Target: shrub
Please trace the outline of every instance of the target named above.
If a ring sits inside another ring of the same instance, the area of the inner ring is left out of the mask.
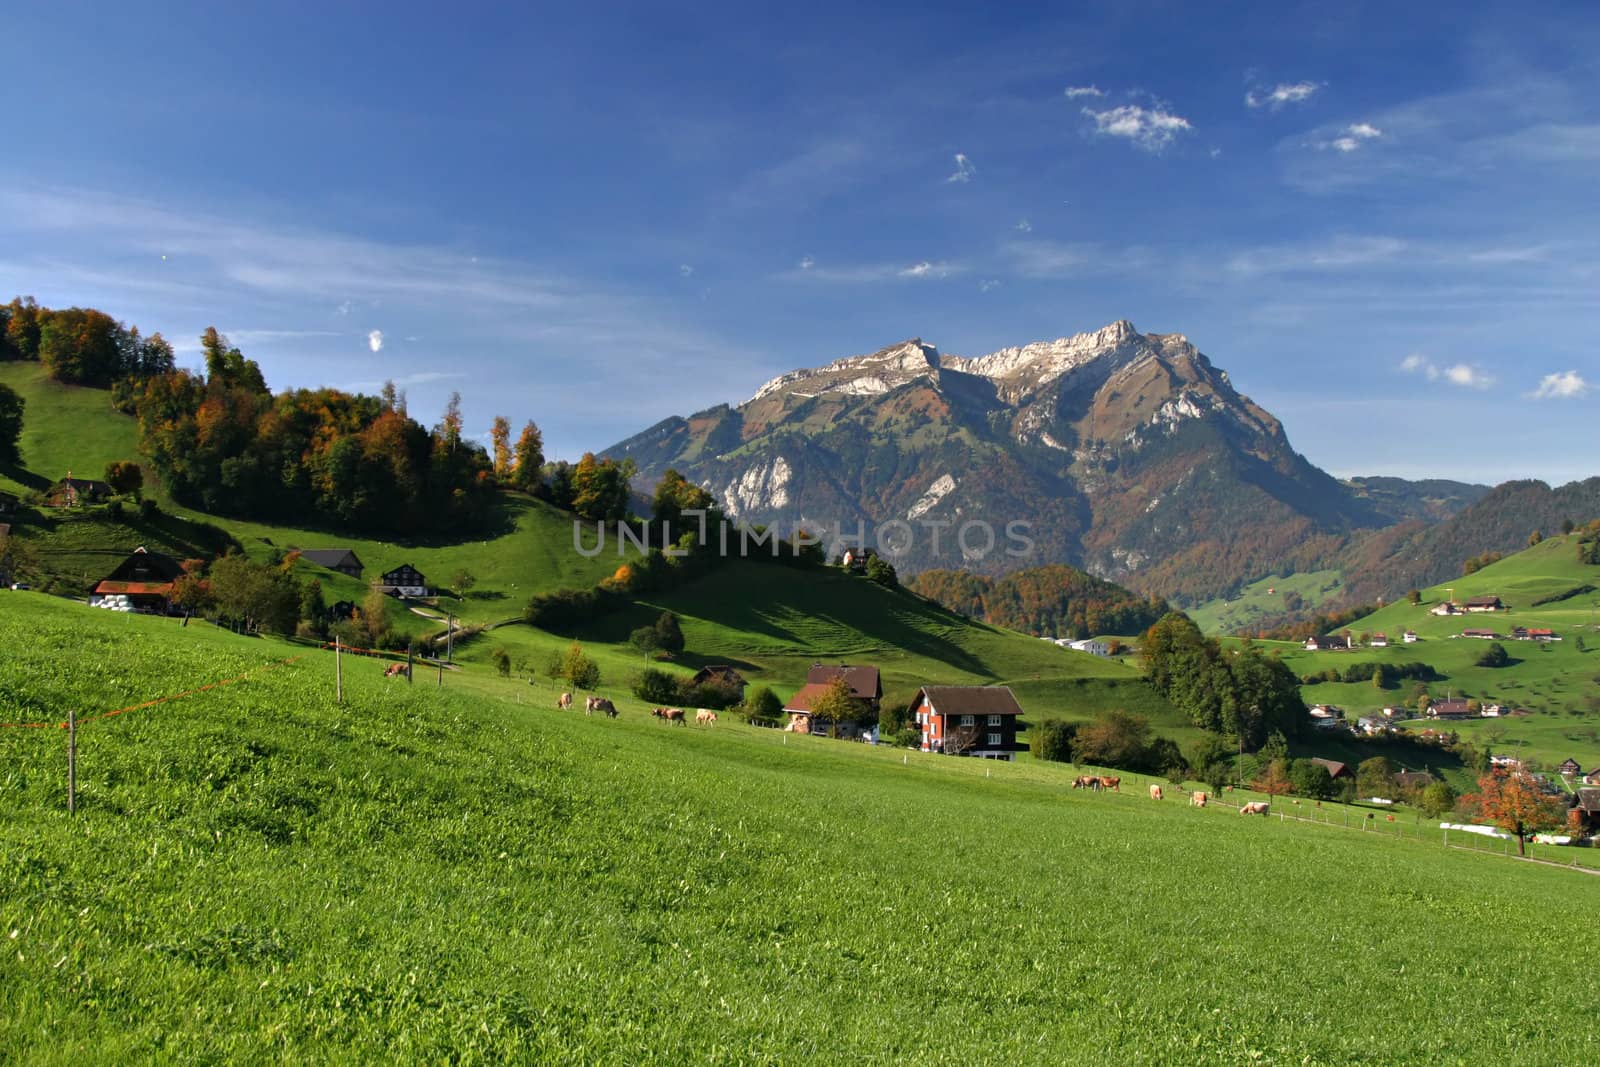
[[[502,677],[509,677],[511,670],[511,658],[509,652],[503,647],[494,649],[491,655],[491,659],[495,666],[497,673]]]
[[[1070,763],[1073,755],[1073,742],[1077,733],[1076,725],[1056,719],[1047,719],[1030,729],[1030,750],[1036,759],[1048,761]]]
[[[1291,764],[1290,779],[1296,794],[1315,799],[1331,799],[1335,794],[1335,784],[1328,770],[1323,766],[1306,759],[1297,759]]]
[[[738,686],[712,680],[695,686],[686,680],[678,686],[676,701],[685,706],[721,710],[740,703],[740,690]]]
[[[654,668],[646,668],[634,678],[631,689],[635,696],[648,704],[657,705],[669,705],[678,701],[679,683],[677,678],[668,672]]]
[[[1491,668],[1504,667],[1510,662],[1510,658],[1505,649],[1499,642],[1491,642],[1475,662],[1477,666]]]
[[[782,712],[782,701],[770,688],[763,686],[748,691],[743,706],[743,714],[748,721],[763,723],[775,723],[780,719]]]
[[[144,497],[139,500],[138,507],[138,513],[141,520],[150,521],[161,514],[160,506],[154,498]]]

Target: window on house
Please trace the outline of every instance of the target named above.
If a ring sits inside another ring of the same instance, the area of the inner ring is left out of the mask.
[[[964,727],[970,727],[975,725],[975,717],[972,715],[962,715],[960,725]]]
[[[991,727],[997,727],[1002,725],[1002,716],[995,714],[990,714],[987,719],[987,725]]]
[[[987,735],[988,739],[988,744],[993,747],[999,747],[1002,743],[1002,734],[992,732]]]

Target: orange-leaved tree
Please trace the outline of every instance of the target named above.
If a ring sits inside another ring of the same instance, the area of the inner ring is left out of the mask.
[[[1490,773],[1479,778],[1478,812],[1481,817],[1518,837],[1519,855],[1525,854],[1524,835],[1533,831],[1556,828],[1562,824],[1562,809],[1558,798],[1545,795],[1530,774],[1519,771],[1502,775]]]

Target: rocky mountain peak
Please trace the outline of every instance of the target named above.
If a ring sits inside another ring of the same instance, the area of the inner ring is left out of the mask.
[[[841,358],[819,368],[792,371],[766,382],[746,403],[751,403],[776,394],[786,394],[804,398],[829,393],[853,395],[874,395],[884,393],[919,377],[928,376],[936,382],[941,358],[938,349],[917,337],[868,354]]]

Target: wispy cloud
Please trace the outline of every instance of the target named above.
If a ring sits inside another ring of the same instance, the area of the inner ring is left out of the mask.
[[[1005,243],[1001,252],[1010,262],[1013,271],[1020,276],[1030,278],[1057,278],[1081,273],[1092,265],[1098,257],[1096,248],[1090,244],[1061,242],[1045,240],[1018,240]]]
[[[814,268],[816,261],[812,256],[808,255],[802,257],[798,263],[798,268],[803,271],[808,271]]]
[[[397,388],[405,388],[464,378],[464,373],[427,371],[414,373],[383,380],[375,379],[345,382],[336,384],[330,387],[340,391],[350,393],[374,393],[381,389],[386,381],[392,381]]]
[[[369,332],[367,338],[369,347],[372,353],[376,353],[380,352],[384,345],[384,336],[381,330],[374,329]]]
[[[1064,92],[1065,97],[1069,99],[1088,98],[1101,98],[1107,94],[1096,86],[1067,87]]]
[[[1496,379],[1476,365],[1462,362],[1440,365],[1421,353],[1412,353],[1401,362],[1400,368],[1404,373],[1421,374],[1428,380],[1465,388],[1486,389],[1493,385]]]
[[[684,278],[688,278],[694,275],[696,269],[691,265],[686,263],[679,265],[678,270],[679,275]]]
[[[1002,283],[997,279],[984,279],[979,282],[978,287],[979,291],[983,293],[989,292],[1000,287]]]
[[[956,170],[946,178],[946,183],[969,183],[976,173],[976,169],[967,155],[959,152],[954,155]]]
[[[1318,149],[1333,150],[1343,153],[1355,152],[1368,142],[1384,137],[1383,131],[1372,124],[1362,122],[1348,125],[1337,131],[1337,135],[1327,139],[1313,142]]]
[[[963,265],[943,260],[922,260],[909,264],[863,264],[835,267],[802,261],[800,265],[785,276],[790,279],[826,283],[854,283],[867,284],[900,281],[935,280],[944,279],[963,272]]]
[[[1534,399],[1574,399],[1583,397],[1589,393],[1591,386],[1575,369],[1545,375],[1536,389],[1529,394]]]
[[[1323,87],[1318,83],[1307,81],[1293,83],[1281,83],[1269,90],[1253,89],[1246,93],[1245,102],[1248,107],[1255,109],[1264,107],[1274,110],[1278,110],[1290,104],[1306,102]]]
[[[1404,239],[1384,235],[1364,236],[1339,235],[1327,240],[1260,247],[1239,252],[1226,261],[1229,272],[1242,275],[1252,275],[1334,270],[1368,267],[1394,261],[1411,247]]]
[[[1086,107],[1081,110],[1083,114],[1093,120],[1096,134],[1126,139],[1145,151],[1159,152],[1168,146],[1180,134],[1192,131],[1193,127],[1187,119],[1169,111],[1162,105],[1156,104],[1149,108],[1138,105],[1129,104],[1101,111]]]
[[[1028,219],[1025,218],[1020,220],[1015,224],[1014,229],[1018,232],[1026,234],[1032,232],[1033,227]]]

